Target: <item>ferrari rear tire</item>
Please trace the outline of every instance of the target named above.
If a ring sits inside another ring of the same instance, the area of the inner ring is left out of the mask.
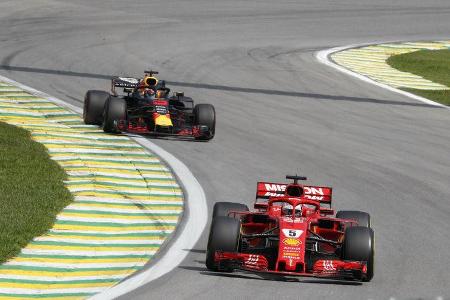
[[[84,103],[83,108],[83,119],[85,124],[92,125],[101,125],[103,120],[103,116],[104,108],[106,102],[110,96],[109,92],[94,90],[89,90],[85,95]]]
[[[214,258],[216,251],[232,252],[236,252],[238,249],[240,237],[240,229],[241,225],[239,220],[230,217],[218,216],[212,220],[212,222],[209,236],[206,254],[206,266],[209,270],[216,271],[233,272],[233,267],[222,266],[220,267],[215,263]]]
[[[358,226],[368,227],[370,228],[371,227],[370,216],[368,213],[360,211],[338,211],[336,214],[336,218],[345,219],[349,219],[354,220],[358,222]]]
[[[116,97],[110,96],[108,100],[106,101],[104,109],[103,130],[107,133],[121,133],[117,128],[118,123],[122,120],[126,120],[127,110],[126,100]]]
[[[343,247],[342,252],[342,259],[352,261],[367,261],[367,276],[362,278],[363,281],[369,281],[373,278],[374,272],[374,233],[372,229],[367,227],[359,226],[354,226],[346,228],[344,235]]]
[[[215,133],[215,130],[216,118],[214,106],[210,104],[197,104],[194,108],[194,115],[195,125],[205,125],[209,128],[210,132],[210,136],[201,136],[196,139],[200,140],[210,140],[214,137]]]
[[[228,216],[229,212],[232,211],[249,211],[249,208],[245,205],[240,203],[226,202],[216,202],[213,209],[213,214],[212,218],[214,219],[215,217],[222,216]]]

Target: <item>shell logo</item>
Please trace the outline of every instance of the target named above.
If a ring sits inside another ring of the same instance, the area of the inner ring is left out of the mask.
[[[301,241],[298,240],[293,238],[285,238],[283,241],[284,244],[290,246],[297,246],[301,244]]]

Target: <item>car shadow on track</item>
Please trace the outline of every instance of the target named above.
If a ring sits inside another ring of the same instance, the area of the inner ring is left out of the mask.
[[[444,107],[442,107],[431,105],[424,103],[408,102],[404,102],[362,97],[323,94],[281,90],[268,89],[250,88],[210,84],[173,81],[165,80],[168,85],[193,88],[235,92],[272,95],[294,97],[301,97],[305,99],[314,99],[334,101],[341,101],[378,104],[406,106],[421,107],[441,109]],[[110,75],[62,70],[54,70],[50,69],[16,66],[4,65],[0,65],[0,70],[4,70],[18,72],[22,72],[46,74],[64,76],[110,80],[114,76]]]
[[[293,277],[277,275],[261,273],[253,273],[241,271],[236,271],[232,273],[228,273],[218,272],[209,271],[206,267],[184,266],[179,266],[178,268],[191,271],[195,271],[202,275],[209,276],[224,277],[229,278],[251,280],[273,281],[286,282],[307,283],[316,284],[339,285],[343,285],[358,286],[363,284],[357,281],[351,281],[330,279],[312,278],[297,277]]]
[[[136,133],[126,133],[127,136],[132,137],[141,137],[145,138],[149,140],[155,140],[176,141],[191,142],[200,143],[204,143],[209,141],[207,140],[197,140],[192,137],[188,136],[170,136],[156,135],[149,133],[140,134]]]
[[[194,253],[206,254],[206,250],[200,249],[184,249],[184,250],[189,252]]]

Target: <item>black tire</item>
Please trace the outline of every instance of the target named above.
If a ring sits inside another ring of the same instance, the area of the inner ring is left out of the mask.
[[[195,125],[204,125],[208,126],[209,129],[211,134],[207,136],[198,137],[197,139],[202,140],[209,140],[213,138],[215,134],[215,130],[216,118],[214,106],[210,104],[197,104],[194,108],[194,119]]]
[[[117,127],[117,123],[121,120],[126,120],[127,112],[127,108],[126,101],[120,98],[111,96],[105,103],[104,111],[103,128],[104,132],[109,133],[119,133]]]
[[[101,125],[103,121],[103,117],[104,107],[106,102],[110,96],[109,92],[94,90],[88,90],[85,96],[83,110],[83,119],[85,124],[92,125]]]
[[[235,252],[238,250],[240,235],[240,221],[237,219],[222,216],[218,216],[212,220],[207,249],[206,254],[206,266],[209,270],[218,271],[232,272],[233,271],[232,267],[228,268],[222,265],[220,269],[214,262],[214,256],[216,251]]]
[[[369,281],[373,278],[374,274],[374,233],[372,229],[367,227],[357,226],[352,226],[354,227],[349,227],[345,230],[342,253],[342,259],[346,260],[355,261],[367,261],[367,276],[361,280],[365,281]]]
[[[212,217],[213,219],[219,216],[228,216],[229,212],[232,211],[249,211],[249,209],[246,205],[238,203],[228,202],[216,202],[214,206],[213,211],[213,215]]]
[[[354,220],[358,222],[358,226],[369,227],[370,229],[371,225],[370,220],[370,216],[368,213],[360,211],[339,211],[336,213],[336,217],[342,219],[349,219]]]

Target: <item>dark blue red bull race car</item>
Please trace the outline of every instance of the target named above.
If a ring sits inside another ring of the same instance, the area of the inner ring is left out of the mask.
[[[143,134],[192,137],[198,140],[211,140],[215,134],[216,115],[214,107],[210,104],[198,104],[194,106],[193,99],[184,95],[184,93],[177,92],[170,96],[170,89],[165,85],[165,81],[155,77],[156,71],[145,71],[143,78],[123,77],[112,77],[111,94],[105,91],[89,90],[85,96],[83,112],[83,119],[86,124],[100,125],[106,133],[114,133],[127,132]],[[123,93],[119,94],[116,88],[123,88]]]
[[[258,182],[257,187],[256,201],[254,205],[255,210],[251,212],[245,204],[226,202],[215,203],[206,256],[206,265],[209,270],[221,272],[231,272],[235,270],[270,273],[286,276],[309,276],[334,279],[342,279],[364,281],[370,281],[374,274],[374,233],[371,227],[369,214],[361,211],[339,211],[335,214],[331,206],[332,189],[327,187],[304,185],[298,183],[299,180],[306,180],[306,177],[294,176],[287,176],[287,179],[293,179],[292,183],[280,183]]]

